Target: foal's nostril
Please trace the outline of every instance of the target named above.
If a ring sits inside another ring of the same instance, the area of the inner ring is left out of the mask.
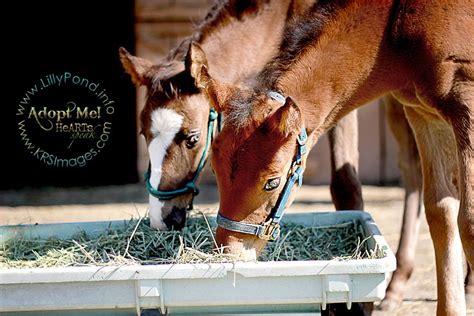
[[[172,209],[171,213],[163,220],[167,227],[171,230],[180,230],[184,228],[186,219],[186,208],[179,208],[175,206]]]

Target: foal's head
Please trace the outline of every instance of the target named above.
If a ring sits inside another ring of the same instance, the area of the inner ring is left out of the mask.
[[[218,111],[224,112],[225,124],[212,146],[212,166],[216,174],[220,196],[220,206],[216,236],[218,243],[227,247],[230,252],[250,258],[260,252],[267,242],[278,233],[277,225],[268,225],[264,227],[256,228],[255,234],[242,233],[242,223],[261,225],[268,222],[281,200],[283,209],[291,202],[300,178],[296,180],[296,184],[288,189],[289,197],[283,198],[284,189],[290,178],[294,177],[295,169],[302,173],[305,163],[305,156],[302,152],[303,146],[298,145],[298,139],[304,129],[301,111],[291,98],[286,98],[274,92],[225,85],[211,78],[206,65],[204,52],[196,44],[192,44],[190,54],[192,61],[191,72],[196,81],[196,85],[202,87],[210,102]],[[249,229],[256,226],[244,225]],[[303,144],[306,139],[301,139]]]
[[[171,229],[181,229],[185,225],[186,211],[192,204],[193,197],[197,192],[196,182],[200,172],[203,167],[215,123],[216,113],[210,110],[208,103],[196,87],[184,60],[188,45],[183,45],[177,51],[160,64],[153,64],[147,60],[130,55],[125,49],[120,48],[120,56],[123,66],[137,86],[145,86],[147,90],[147,100],[140,117],[141,131],[147,143],[150,160],[150,165],[146,178],[149,194],[149,215],[152,227],[162,230]]]

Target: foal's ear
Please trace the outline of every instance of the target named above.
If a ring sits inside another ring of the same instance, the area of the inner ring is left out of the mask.
[[[192,77],[194,78],[196,87],[202,89],[206,89],[208,85],[211,80],[208,70],[208,64],[206,56],[199,44],[195,42],[191,42],[185,61],[185,68],[189,70]]]
[[[293,132],[299,133],[302,126],[302,115],[300,109],[292,99],[291,97],[286,97],[285,104],[281,107],[270,117],[268,122],[273,130],[278,130],[284,137],[288,137]]]
[[[185,60],[186,67],[190,72],[191,76],[194,78],[196,87],[202,90],[207,97],[212,107],[214,107],[216,111],[220,112],[224,111],[226,101],[232,90],[231,87],[217,81],[211,77],[206,56],[199,44],[195,42],[191,42],[189,50]]]
[[[154,64],[151,61],[131,55],[124,47],[119,47],[119,53],[120,59],[125,70],[131,77],[134,84],[138,86],[146,85],[148,80],[147,74]]]

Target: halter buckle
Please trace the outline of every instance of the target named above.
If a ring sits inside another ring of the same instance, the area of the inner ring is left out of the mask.
[[[263,240],[269,241],[273,241],[278,239],[280,235],[280,225],[281,224],[272,222],[272,219],[268,220],[268,221],[261,225],[261,229],[258,233],[258,237]]]
[[[270,98],[278,102],[282,105],[284,105],[286,101],[286,97],[285,97],[280,93],[276,91],[269,91],[267,94]]]

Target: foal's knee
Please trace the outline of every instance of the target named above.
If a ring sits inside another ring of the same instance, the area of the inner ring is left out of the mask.
[[[400,253],[398,251],[396,256],[397,262],[397,271],[398,277],[400,277],[404,279],[404,280],[408,280],[410,277],[414,269],[415,263],[415,257],[404,253]]]
[[[332,198],[337,210],[363,210],[363,201],[360,181],[357,175],[355,167],[349,164],[345,164],[343,167],[333,171],[330,187]]]
[[[451,196],[447,196],[443,198],[436,202],[427,200],[425,196],[425,208],[426,218],[431,232],[432,238],[445,239],[448,234],[453,233],[457,230],[457,223],[455,215],[459,207],[459,200]]]

